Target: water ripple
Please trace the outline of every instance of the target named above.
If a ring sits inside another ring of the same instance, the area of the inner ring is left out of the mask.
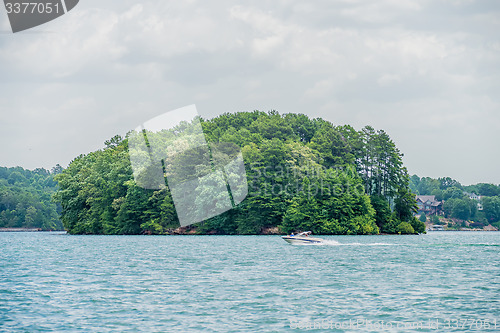
[[[72,236],[49,233],[0,233],[0,332],[250,332],[260,331],[279,332],[299,331],[299,323],[310,331],[319,331],[307,326],[323,322],[329,325],[381,321],[404,325],[429,323],[438,320],[441,330],[454,331],[443,326],[454,319],[499,321],[500,269],[500,233],[436,233],[419,236],[361,236],[324,237],[331,246],[292,246],[273,236],[248,237],[206,236],[145,237],[137,236]],[[420,327],[418,332],[434,332],[432,328]],[[339,331],[358,331],[352,327],[345,327]],[[374,327],[366,326],[365,331],[379,331]]]

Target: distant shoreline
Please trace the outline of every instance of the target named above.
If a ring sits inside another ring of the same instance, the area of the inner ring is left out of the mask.
[[[430,233],[439,232],[496,232],[500,231],[500,230],[489,230],[475,229],[471,229],[469,230],[427,230],[427,233],[432,232]]]
[[[41,228],[0,228],[0,232],[60,232],[65,230],[45,230],[45,231]]]

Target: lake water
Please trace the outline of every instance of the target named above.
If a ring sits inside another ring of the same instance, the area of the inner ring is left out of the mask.
[[[329,236],[327,245],[294,246],[286,243],[277,236],[75,236],[53,233],[0,233],[0,332],[305,332],[328,331],[401,332],[405,331],[426,332],[500,332],[500,232],[433,232],[426,235],[414,236]]]

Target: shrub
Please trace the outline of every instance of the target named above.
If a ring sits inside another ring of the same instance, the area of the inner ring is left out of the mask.
[[[397,229],[398,233],[405,234],[415,234],[415,231],[411,224],[407,222],[401,222],[397,227]]]
[[[424,222],[419,221],[418,219],[414,217],[411,221],[410,219],[410,224],[412,227],[415,233],[424,233],[426,228]]]

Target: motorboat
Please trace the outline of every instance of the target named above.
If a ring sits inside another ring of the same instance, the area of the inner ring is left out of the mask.
[[[302,232],[296,235],[292,234],[286,236],[282,236],[282,239],[291,244],[320,244],[324,242],[324,240],[320,238],[312,237],[310,236],[312,232],[310,231],[305,231],[307,232]]]

